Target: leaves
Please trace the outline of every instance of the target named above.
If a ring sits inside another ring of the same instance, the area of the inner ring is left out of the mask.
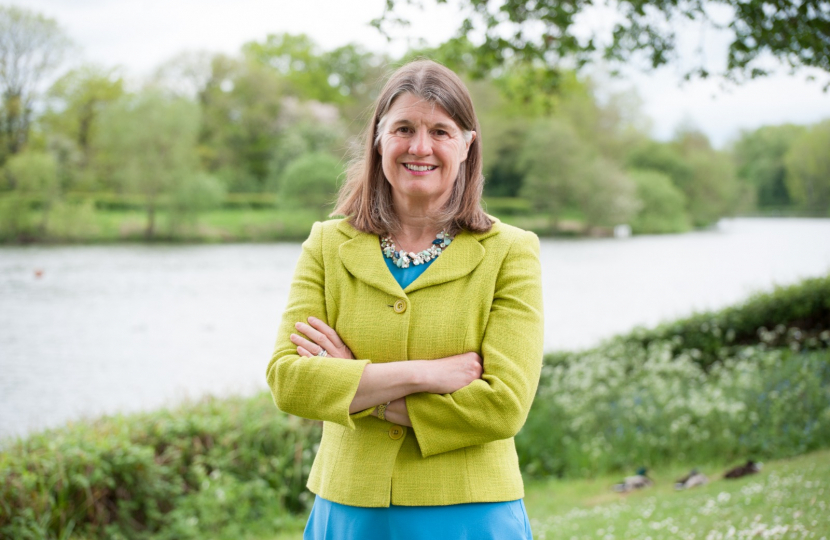
[[[507,0],[500,2],[489,0],[466,0],[460,4],[465,19],[458,31],[457,38],[481,34],[481,42],[475,50],[477,73],[491,72],[506,64],[525,63],[557,72],[567,63],[579,68],[598,59],[597,52],[606,60],[621,65],[643,56],[653,69],[678,60],[676,27],[679,20],[693,21],[709,28],[730,31],[732,35],[724,70],[712,71],[702,58],[685,70],[685,78],[719,76],[734,81],[768,75],[763,57],[771,56],[793,69],[814,68],[830,73],[830,3],[826,0],[773,1],[757,0],[620,0],[615,3],[617,14],[610,27],[604,27],[590,19],[597,8],[593,0]],[[384,14],[372,24],[388,37],[401,19],[395,12],[400,5],[417,5],[411,0],[388,0]],[[713,7],[730,11],[730,20],[725,25],[710,13]]]

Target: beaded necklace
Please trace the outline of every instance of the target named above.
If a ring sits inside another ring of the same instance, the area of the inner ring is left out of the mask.
[[[449,246],[453,238],[448,235],[444,230],[437,234],[430,247],[418,253],[411,252],[399,251],[394,242],[391,235],[384,236],[381,240],[381,246],[384,256],[391,259],[393,263],[399,268],[408,268],[412,264],[416,266],[426,263],[438,257],[447,246]]]

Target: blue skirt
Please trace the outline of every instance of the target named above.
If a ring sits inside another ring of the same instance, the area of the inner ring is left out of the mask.
[[[349,506],[329,501],[317,495],[304,534],[304,540],[532,540],[532,533],[523,500],[489,503],[475,503],[440,506],[391,506],[387,508],[370,508]]]

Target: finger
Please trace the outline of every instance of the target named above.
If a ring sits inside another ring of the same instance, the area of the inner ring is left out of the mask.
[[[301,356],[310,358],[315,356],[317,355],[313,355],[306,349],[304,347],[298,346],[297,349],[298,354]]]
[[[291,334],[290,339],[293,343],[299,347],[303,347],[306,351],[316,351],[312,356],[317,354],[323,347],[296,334]]]
[[[306,336],[312,342],[324,348],[334,348],[327,336],[307,324],[302,322],[295,323],[295,328]]]
[[[311,326],[323,334],[327,336],[329,340],[335,347],[339,347],[343,345],[343,343],[336,331],[321,320],[315,317],[309,317],[308,321]]]

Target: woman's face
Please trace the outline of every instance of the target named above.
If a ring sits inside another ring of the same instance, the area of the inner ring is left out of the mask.
[[[382,157],[383,172],[393,191],[394,196],[426,201],[431,205],[443,205],[450,196],[461,163],[466,159],[469,147],[476,135],[473,131],[470,141],[465,141],[463,132],[442,107],[411,94],[403,94],[396,99],[388,111],[381,129],[378,150]]]

